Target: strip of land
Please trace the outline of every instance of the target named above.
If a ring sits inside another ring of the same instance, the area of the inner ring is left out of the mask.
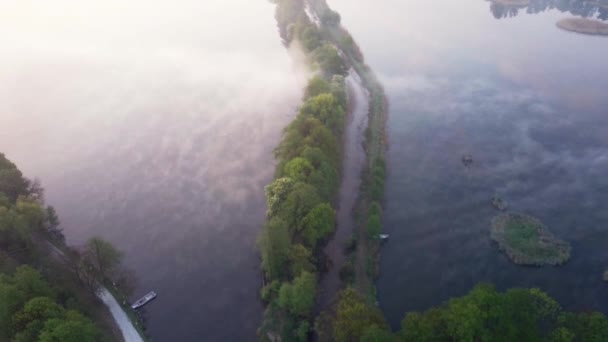
[[[566,18],[557,22],[557,27],[564,30],[581,34],[600,36],[608,36],[608,24],[600,21],[584,18]]]

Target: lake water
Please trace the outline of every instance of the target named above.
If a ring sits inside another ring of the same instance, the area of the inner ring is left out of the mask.
[[[258,294],[262,281],[255,241],[265,217],[264,185],[271,180],[274,169],[272,150],[277,144],[283,127],[292,119],[305,80],[280,42],[274,17],[274,6],[266,1],[233,0],[221,1],[129,1],[112,0],[93,3],[74,0],[28,1],[0,1],[0,149],[30,177],[39,177],[47,191],[47,201],[58,209],[69,244],[79,244],[95,234],[107,238],[126,253],[126,265],[134,270],[139,281],[134,298],[154,289],[159,297],[144,309],[149,331],[154,341],[229,341],[252,340],[263,316]]]
[[[608,18],[608,10],[599,11],[589,2],[532,1],[535,10],[499,8],[484,0],[381,0],[370,2],[330,0],[329,4],[341,13],[343,22],[360,44],[368,62],[380,77],[387,90],[391,108],[388,129],[390,143],[385,218],[385,230],[392,237],[382,250],[381,275],[377,283],[380,306],[395,330],[406,312],[425,310],[454,296],[465,295],[477,282],[492,282],[502,289],[518,286],[542,288],[568,309],[608,311],[608,286],[600,279],[608,264],[608,113],[608,38],[584,36],[559,30],[555,25],[559,19],[572,16],[570,12]],[[509,202],[512,210],[524,212],[539,218],[559,237],[571,243],[573,248],[571,261],[563,267],[528,268],[514,265],[490,242],[489,221],[497,213],[490,204],[495,193]],[[475,160],[471,168],[466,168],[460,160],[464,154],[471,154]]]

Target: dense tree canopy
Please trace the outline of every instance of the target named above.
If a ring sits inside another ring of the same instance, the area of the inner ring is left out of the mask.
[[[403,341],[540,341],[544,340],[555,341],[600,341],[608,335],[608,321],[604,315],[597,313],[586,313],[576,314],[563,311],[559,304],[539,289],[511,289],[503,293],[498,293],[493,286],[483,284],[476,287],[466,296],[452,299],[443,306],[429,310],[423,314],[415,313],[408,314],[403,321],[400,336]]]
[[[23,177],[23,175],[16,165],[7,159],[4,154],[0,153],[0,193],[3,193],[10,201],[14,202],[20,196],[28,195],[29,181]]]
[[[99,237],[93,237],[87,241],[84,253],[84,258],[87,263],[93,267],[101,279],[107,278],[120,265],[123,257],[123,254],[119,251],[109,242]]]
[[[64,342],[97,341],[101,340],[101,335],[91,320],[72,310],[68,310],[58,302],[58,296],[43,278],[39,272],[28,266],[20,266],[13,275],[0,275],[0,341],[4,337],[19,341],[59,341]]]
[[[280,289],[278,301],[279,305],[294,315],[304,317],[309,315],[314,305],[316,292],[316,276],[309,272],[303,272],[290,283],[284,283]]]
[[[370,334],[377,335],[376,330],[388,331],[388,326],[378,308],[372,306],[352,288],[346,288],[340,295],[333,324],[333,336],[337,342],[359,341],[363,337]]]

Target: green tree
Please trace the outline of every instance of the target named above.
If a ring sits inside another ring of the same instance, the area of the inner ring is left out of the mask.
[[[384,190],[386,171],[386,167],[384,161],[379,158],[374,161],[373,166],[371,170],[371,196],[372,200],[378,202],[382,201],[384,194]]]
[[[1,192],[0,193],[0,207],[3,207],[8,209],[11,205],[10,201],[8,197],[5,193]]]
[[[20,292],[27,298],[40,297],[54,297],[54,294],[46,281],[42,278],[41,274],[30,266],[20,266],[16,271],[12,278],[12,282],[18,290]]]
[[[304,99],[308,99],[325,93],[329,93],[333,90],[330,85],[323,77],[319,76],[315,76],[309,80],[304,92]]]
[[[328,93],[324,93],[308,99],[301,108],[300,112],[304,115],[309,115],[318,119],[326,126],[331,129],[334,134],[338,135],[342,132],[344,124],[345,113],[344,109],[333,94]]]
[[[8,334],[12,329],[12,316],[22,307],[26,300],[26,297],[23,292],[19,291],[14,284],[10,283],[10,279],[0,274],[0,340],[2,340],[2,335],[6,333],[5,339],[9,338]]]
[[[342,57],[339,54],[337,49],[333,45],[329,44],[325,44],[315,50],[313,55],[315,60],[318,64],[324,76],[330,77],[334,75],[346,75],[347,71],[347,68]]]
[[[383,328],[377,325],[373,325],[367,328],[360,340],[362,342],[396,342],[398,341],[397,337],[390,332],[386,327]]]
[[[314,170],[312,164],[306,159],[301,157],[297,157],[289,161],[285,166],[284,175],[296,181],[301,182],[306,182]]]
[[[265,188],[266,201],[268,207],[267,212],[267,216],[270,217],[274,216],[277,212],[282,204],[286,199],[295,184],[294,180],[290,178],[285,177],[277,179]]]
[[[329,128],[325,127],[319,119],[305,115],[299,115],[286,129],[282,141],[275,151],[275,157],[279,160],[290,160],[301,155],[302,152],[308,147],[315,148],[319,148],[330,160],[336,164],[340,163],[338,141]]]
[[[102,280],[110,276],[111,273],[116,270],[121,263],[124,254],[118,250],[109,242],[99,237],[93,237],[88,240],[85,247],[84,258],[95,270],[97,274]]]
[[[314,247],[317,245],[318,241],[327,237],[335,230],[335,212],[331,206],[327,203],[321,203],[312,209],[302,220],[302,234],[304,238],[310,246]]]
[[[442,334],[445,329],[442,324],[441,317],[441,311],[435,308],[428,310],[424,315],[417,313],[408,313],[401,324],[400,336],[403,341],[413,341],[428,342],[444,340],[448,338]]]
[[[53,299],[46,297],[36,297],[29,300],[22,309],[13,316],[13,331],[18,332],[29,330],[27,335],[37,337],[43,326],[43,322],[52,318],[59,318],[63,313],[63,308],[56,303]],[[33,330],[31,326],[35,327]]]
[[[306,320],[302,320],[299,324],[295,334],[296,338],[296,341],[300,342],[304,342],[308,341],[308,335],[311,329],[310,323]]]
[[[306,147],[302,152],[301,156],[310,162],[313,168],[312,172],[306,181],[318,189],[319,196],[325,201],[331,201],[338,189],[339,183],[339,176],[336,167],[338,166],[335,162],[330,160],[326,154],[318,148]]]
[[[369,328],[376,326],[387,331],[388,326],[379,310],[375,307],[368,304],[353,288],[347,288],[340,294],[340,298],[337,306],[336,315],[333,326],[335,340],[339,342],[358,341],[362,338]]]
[[[275,217],[270,220],[265,226],[259,241],[262,259],[262,266],[266,273],[269,279],[276,279],[280,278],[286,274],[286,267],[288,264],[291,245],[291,241],[288,230],[288,226],[282,219]]]
[[[297,245],[293,245],[290,254],[291,275],[295,277],[304,272],[311,272],[311,273],[316,271],[315,267],[311,261],[312,259],[312,252],[304,246],[300,244],[295,244]]]
[[[341,19],[340,14],[328,8],[322,14],[320,19],[323,24],[331,26],[338,26],[340,23]]]
[[[75,311],[68,311],[63,319],[51,319],[46,322],[40,336],[39,342],[95,342],[100,340],[100,333],[91,321]]]
[[[45,225],[46,219],[46,215],[45,211],[38,202],[24,197],[20,197],[17,201],[15,208],[17,213],[26,220],[26,224],[27,224],[30,230],[37,229],[42,229]]]
[[[372,215],[368,217],[367,225],[367,229],[368,235],[371,238],[375,238],[379,236],[380,233],[381,235],[382,229],[381,220],[379,216],[377,215]]]
[[[4,193],[8,197],[11,202],[15,202],[19,196],[27,196],[29,183],[23,176],[23,175],[13,163],[6,158],[4,154],[0,153],[0,192]]]
[[[279,297],[278,301],[279,305],[290,312],[291,314],[303,317],[309,316],[315,302],[316,286],[316,277],[314,274],[307,272],[303,272],[302,274],[295,278],[293,282],[283,284],[279,292]]]
[[[320,197],[318,196],[316,188],[308,184],[299,182],[295,184],[292,190],[287,197],[281,208],[280,215],[288,224],[293,229],[296,231],[301,231],[304,217],[318,204],[321,202]]]
[[[61,232],[59,228],[60,222],[59,218],[54,207],[50,206],[49,205],[46,209],[46,227],[49,232],[54,232],[59,233]]]
[[[314,24],[310,24],[300,28],[299,39],[302,45],[306,52],[311,52],[320,47],[322,43],[322,39],[321,34],[318,29]]]

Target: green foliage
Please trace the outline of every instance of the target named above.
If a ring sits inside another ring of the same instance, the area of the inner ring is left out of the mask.
[[[28,195],[29,182],[23,177],[23,175],[16,165],[7,159],[4,154],[0,153],[0,193],[3,193],[11,202],[15,202],[19,196],[24,196]]]
[[[314,207],[321,202],[320,198],[315,187],[305,183],[296,183],[284,202],[278,215],[286,221],[293,233],[294,229],[298,232],[302,231],[303,225],[303,220]]]
[[[292,283],[284,283],[279,291],[278,304],[292,314],[298,316],[305,317],[309,316],[315,303],[316,287],[316,276],[309,272],[303,272],[300,276],[296,277]]]
[[[287,163],[284,168],[284,175],[298,182],[306,182],[314,170],[313,166],[307,159],[300,157],[296,157]]]
[[[372,328],[388,331],[388,326],[384,319],[381,312],[375,307],[366,302],[353,288],[348,288],[341,292],[336,312],[336,316],[333,323],[333,331],[334,339],[339,342],[358,341]]]
[[[330,84],[322,77],[316,76],[309,80],[304,92],[304,98],[305,100],[322,94],[329,93],[332,91]]]
[[[311,326],[309,322],[305,320],[301,321],[297,329],[295,334],[297,342],[304,342],[308,341],[308,335],[311,329]]]
[[[343,76],[347,74],[347,67],[344,60],[339,54],[337,49],[333,45],[326,43],[320,47],[315,50],[313,54],[313,58],[318,65],[322,74],[327,77],[330,77],[334,75],[341,75]]]
[[[376,238],[381,234],[382,230],[382,228],[380,216],[373,214],[375,215],[371,215],[368,217],[367,226],[367,232],[369,237],[372,238]]]
[[[398,340],[396,336],[391,333],[388,329],[380,327],[376,325],[372,325],[371,327],[367,328],[363,335],[361,337],[360,342],[397,342]]]
[[[327,203],[322,203],[313,208],[302,220],[302,235],[310,247],[315,247],[319,241],[329,236],[335,230],[335,216],[336,214],[332,207]]]
[[[323,201],[331,201],[339,186],[339,176],[336,169],[337,165],[325,155],[321,149],[317,148],[306,147],[302,152],[301,156],[310,162],[314,169],[307,179],[308,183],[318,189],[318,193]]]
[[[63,309],[49,297],[34,297],[27,302],[23,308],[23,309],[16,313],[13,318],[13,323],[16,329],[23,328],[33,321],[59,317],[63,313]]]
[[[280,28],[282,37],[289,42],[292,38],[288,33],[288,27],[298,22],[298,18],[302,15],[302,0],[271,0],[277,3],[275,17]]]
[[[0,275],[0,340],[3,336],[14,341],[59,341],[63,342],[98,341],[102,338],[100,333],[91,321],[77,312],[67,311],[58,302],[57,297],[48,284],[37,271],[28,266],[20,266],[12,276]]]
[[[16,271],[12,278],[11,282],[26,298],[41,297],[53,297],[54,294],[49,285],[42,277],[41,274],[30,266],[20,266]]]
[[[269,279],[278,279],[286,275],[287,272],[286,267],[289,261],[289,257],[291,246],[291,241],[287,224],[282,219],[275,217],[270,220],[265,226],[262,234],[259,240],[259,244],[262,258],[262,266],[266,273]]]
[[[290,254],[291,275],[295,277],[296,276],[304,272],[314,273],[317,270],[312,262],[312,252],[304,246],[300,244],[297,244],[292,247]]]
[[[341,18],[340,14],[328,8],[321,16],[320,21],[325,25],[333,26],[337,26],[340,24]]]
[[[122,261],[123,253],[118,250],[109,242],[99,237],[93,237],[88,240],[85,247],[85,251],[83,257],[88,265],[92,266],[96,272],[100,280],[103,280],[107,278],[115,271]]]
[[[347,108],[347,99],[348,101],[346,83],[344,76],[340,75],[334,75],[331,81],[330,88],[331,92],[338,102],[343,108]]]
[[[282,284],[279,280],[273,280],[273,281],[265,286],[261,289],[261,297],[264,302],[270,302],[272,298],[276,297],[278,294]]]
[[[281,142],[274,152],[277,160],[276,180],[266,188],[268,222],[259,239],[263,267],[269,280],[278,279],[284,282],[277,292],[278,282],[272,282],[262,290],[262,297],[268,304],[260,332],[261,340],[273,340],[278,337],[285,341],[307,341],[311,324],[302,318],[308,318],[314,305],[316,281],[314,261],[322,243],[335,229],[335,213],[330,204],[336,200],[342,159],[341,137],[344,124],[347,98],[344,75],[347,71],[346,63],[332,43],[328,42],[329,32],[321,30],[308,19],[303,9],[304,2],[300,0],[271,0],[277,4],[276,17],[283,40],[289,44],[294,39],[298,39],[313,66],[319,69],[320,75],[311,79],[305,89],[304,102],[296,118],[285,129]],[[332,11],[321,11],[325,25],[337,25],[340,19],[338,14]]]
[[[40,336],[40,342],[94,342],[100,340],[100,335],[92,322],[76,312],[72,311],[68,311],[66,314],[64,319],[51,319],[46,322]]]
[[[313,24],[309,24],[299,29],[299,39],[302,45],[306,52],[311,52],[321,46],[322,42],[322,38],[318,28]]]
[[[415,313],[408,314],[402,323],[401,337],[403,341],[537,341],[545,340],[560,341],[601,341],[608,333],[608,321],[604,315],[598,313],[588,314],[575,314],[563,312],[557,302],[538,289],[511,289],[504,293],[498,293],[492,285],[477,285],[467,296],[452,299],[441,307],[431,309],[423,314]]]
[[[378,157],[373,164],[371,171],[371,183],[370,188],[371,200],[378,202],[382,201],[384,194],[384,184],[386,173],[386,167],[384,161]]]
[[[267,216],[270,217],[274,216],[277,212],[280,206],[286,199],[288,195],[292,189],[295,183],[294,179],[288,178],[280,178],[277,179],[265,188],[265,192],[267,205],[268,209],[267,212]]]
[[[17,201],[15,206],[16,212],[20,215],[25,219],[27,225],[32,229],[40,229],[44,228],[46,220],[46,215],[45,211],[37,201],[34,201],[24,197],[20,197]]]
[[[7,195],[5,193],[1,192],[0,193],[0,207],[9,208],[11,204],[9,199]]]
[[[330,129],[323,125],[320,120],[309,116],[299,115],[286,129],[281,143],[275,151],[275,156],[280,160],[290,160],[300,155],[306,147],[318,148],[331,160],[338,164],[340,163],[338,142],[335,136]]]
[[[333,95],[329,93],[324,93],[308,99],[304,104],[300,111],[302,115],[311,116],[318,119],[327,127],[331,129],[334,134],[340,135],[343,129],[345,113],[344,109]]]

